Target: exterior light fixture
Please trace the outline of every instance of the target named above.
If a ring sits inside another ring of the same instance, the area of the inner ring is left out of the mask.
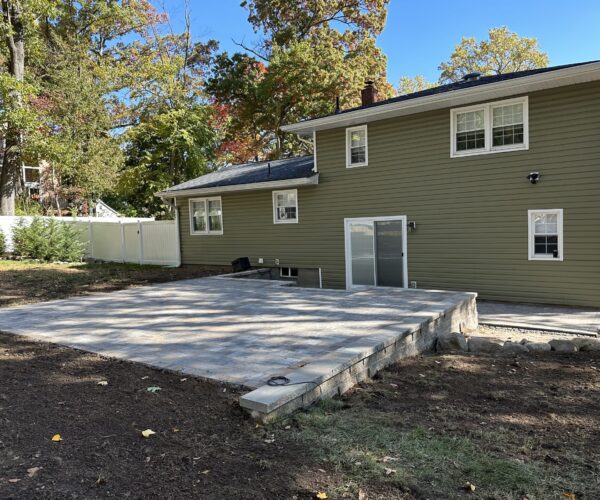
[[[531,184],[535,184],[540,181],[541,177],[541,173],[539,172],[530,172],[527,177],[527,178]]]

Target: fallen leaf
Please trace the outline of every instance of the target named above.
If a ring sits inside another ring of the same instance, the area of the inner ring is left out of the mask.
[[[184,382],[187,381],[187,378],[182,378],[181,377],[180,382]]]
[[[58,442],[62,441],[62,438],[60,434],[56,434],[52,436],[51,440],[54,442]]]
[[[27,473],[30,478],[34,477],[42,468],[43,467],[33,467],[28,469],[27,468]]]
[[[141,432],[141,433],[143,437],[147,438],[151,436],[152,435],[156,434],[155,432],[150,429],[147,429]]]
[[[108,385],[108,381],[99,381],[97,384],[97,385],[102,386],[106,386]]]
[[[574,493],[569,492],[565,492],[561,495],[569,500],[575,500],[576,498]]]
[[[466,482],[463,487],[464,490],[468,492],[473,492],[476,490],[476,486],[473,484],[469,482]]]
[[[20,481],[20,479],[16,479],[16,478],[14,479],[10,479],[8,480],[10,484],[11,483],[16,483]]]
[[[317,492],[316,494],[316,498],[319,500],[326,500],[328,499],[328,495],[324,492]]]
[[[205,475],[209,473],[211,471],[209,470],[205,470],[200,473]]]
[[[144,376],[140,378],[142,379],[140,380],[145,380],[149,378],[149,376]]]
[[[398,385],[394,383],[390,383],[389,385],[394,388],[397,388],[398,386]]]
[[[384,470],[386,475],[388,475],[388,476],[396,473],[397,471],[396,469],[386,468]]]
[[[147,391],[148,392],[155,393],[161,390],[161,388],[157,386],[151,386],[146,389]]]
[[[395,457],[388,456],[384,456],[381,460],[382,464],[383,463],[393,462],[399,460]]]

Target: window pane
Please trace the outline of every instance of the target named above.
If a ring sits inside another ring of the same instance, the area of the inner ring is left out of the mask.
[[[480,149],[485,147],[485,134],[484,130],[480,130],[476,131],[466,132],[457,133],[456,138],[456,151],[462,151],[474,149]]]
[[[365,132],[366,131],[362,130],[351,131],[351,145],[350,143],[351,148],[363,146],[365,145]]]
[[[456,124],[456,132],[465,132],[479,130],[484,128],[484,110],[470,111],[472,112],[457,113],[456,116],[457,123]]]
[[[206,231],[206,222],[205,218],[206,214],[205,209],[205,201],[199,202],[192,202],[193,220],[193,227],[194,231],[201,232]]]
[[[356,147],[351,149],[351,164],[365,163],[366,159],[366,151],[364,146],[362,147]]]
[[[276,210],[276,214],[277,220],[297,220],[296,195],[298,195],[294,192],[283,192],[275,194]]]
[[[209,208],[208,207],[209,214],[209,231],[222,231],[222,221],[221,200],[211,200],[208,202]]]
[[[535,242],[534,240],[535,250],[535,254],[542,255],[554,255],[555,252],[558,252],[558,236],[535,236]]]
[[[501,146],[519,144],[523,144],[524,140],[523,121],[523,103],[516,104],[498,107],[492,109],[493,121],[492,142],[493,146]]]
[[[493,127],[500,127],[504,126],[522,124],[523,122],[523,104],[521,103],[493,108],[492,112],[493,118]]]
[[[524,135],[523,132],[523,125],[509,125],[511,126],[495,127],[493,129],[493,146],[500,146],[518,144],[522,144]]]

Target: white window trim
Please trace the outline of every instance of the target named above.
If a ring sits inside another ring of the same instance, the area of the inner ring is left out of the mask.
[[[223,221],[223,205],[222,200],[220,196],[216,197],[189,198],[189,209],[190,235],[223,235],[224,222]],[[208,202],[216,200],[220,201],[221,207],[221,230],[217,231],[211,230],[209,228],[209,211]],[[193,202],[205,202],[205,223],[206,231],[200,231],[194,230],[193,217]]]
[[[367,125],[363,125],[359,126],[346,128],[346,168],[354,168],[368,166],[368,134]],[[359,130],[364,131],[365,137],[365,161],[360,163],[351,163],[351,143],[350,136],[351,138],[351,133]]]
[[[511,151],[529,150],[529,129],[528,96],[517,98],[491,102],[483,104],[451,109],[450,148],[450,154],[451,158],[471,156]],[[492,112],[493,108],[514,104],[523,103],[523,144],[503,146],[492,146]],[[484,110],[485,147],[483,148],[464,151],[456,151],[456,114],[475,110]]]
[[[297,224],[299,221],[299,210],[298,189],[289,189],[287,190],[278,190],[272,192],[273,214],[273,220],[274,224]],[[286,194],[288,193],[294,193],[296,202],[295,206],[296,210],[296,218],[287,220],[278,220],[277,205],[276,196],[279,194]]]
[[[533,261],[564,261],[563,241],[564,239],[563,232],[563,209],[532,209],[528,211],[528,260]],[[547,255],[541,255],[535,254],[535,239],[534,237],[535,225],[533,220],[534,214],[557,214],[558,252],[559,254],[557,258]]]

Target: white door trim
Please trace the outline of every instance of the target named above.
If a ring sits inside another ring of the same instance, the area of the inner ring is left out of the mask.
[[[385,216],[371,217],[349,218],[344,219],[345,262],[346,273],[346,289],[348,290],[362,287],[359,285],[352,285],[352,278],[351,244],[349,227],[351,223],[357,223],[364,222],[373,223],[381,221],[390,221],[399,220],[403,222],[403,236],[402,240],[403,266],[403,287],[408,289],[407,243],[407,216],[404,215],[400,216]],[[375,254],[375,261],[378,259]]]

